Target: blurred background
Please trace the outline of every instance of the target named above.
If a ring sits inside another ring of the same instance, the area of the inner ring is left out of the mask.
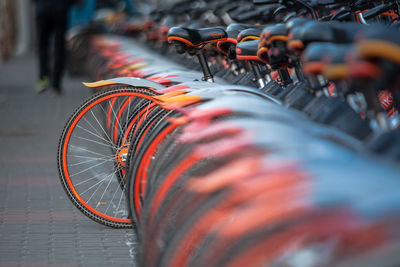
[[[0,64],[5,62],[14,55],[22,55],[35,49],[36,41],[35,5],[35,0],[0,0]],[[88,24],[98,10],[105,10],[110,9],[120,11],[133,16],[139,7],[144,8],[155,3],[157,1],[146,1],[146,2],[134,0],[77,0],[70,10],[68,27],[81,26]]]

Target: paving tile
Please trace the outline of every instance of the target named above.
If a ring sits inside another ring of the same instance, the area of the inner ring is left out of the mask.
[[[36,73],[36,62],[34,54],[17,57],[0,66],[0,95],[3,100],[0,106],[0,114],[8,114],[0,117],[0,266],[26,266],[30,267],[61,266],[134,266],[132,247],[127,245],[127,241],[132,239],[133,230],[123,230],[111,229],[93,222],[76,209],[65,194],[58,177],[56,158],[58,139],[65,122],[78,105],[89,95],[89,91],[81,86],[80,81],[88,78],[76,79],[67,76],[64,83],[65,94],[57,99],[49,94],[34,95],[34,88]],[[24,79],[20,79],[20,73],[24,73]]]

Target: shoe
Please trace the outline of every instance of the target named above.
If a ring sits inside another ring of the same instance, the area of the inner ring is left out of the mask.
[[[49,90],[49,84],[50,80],[49,77],[45,76],[43,78],[39,80],[36,84],[36,93],[39,94],[47,90],[48,88]]]

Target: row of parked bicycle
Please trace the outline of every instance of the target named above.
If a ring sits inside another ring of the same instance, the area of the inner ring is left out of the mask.
[[[397,1],[281,1],[255,0],[254,5],[246,1],[192,1],[153,11],[146,20],[134,20],[115,25],[104,25],[87,28],[70,39],[70,52],[75,54],[74,63],[82,61],[96,82],[86,83],[95,93],[71,115],[61,135],[58,153],[59,174],[64,187],[71,200],[82,212],[95,221],[117,228],[134,227],[139,239],[138,262],[145,266],[265,266],[269,265],[302,266],[392,266],[397,264],[400,199],[399,140],[398,123],[400,46]]]

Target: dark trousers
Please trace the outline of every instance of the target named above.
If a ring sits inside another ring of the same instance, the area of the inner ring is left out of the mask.
[[[36,16],[37,21],[39,52],[39,74],[41,79],[46,76],[51,77],[51,84],[53,88],[60,89],[65,62],[65,36],[67,24],[67,12],[44,12]],[[50,74],[49,65],[50,61],[53,61],[53,66]],[[54,46],[52,50],[51,43],[51,36],[53,36]]]

